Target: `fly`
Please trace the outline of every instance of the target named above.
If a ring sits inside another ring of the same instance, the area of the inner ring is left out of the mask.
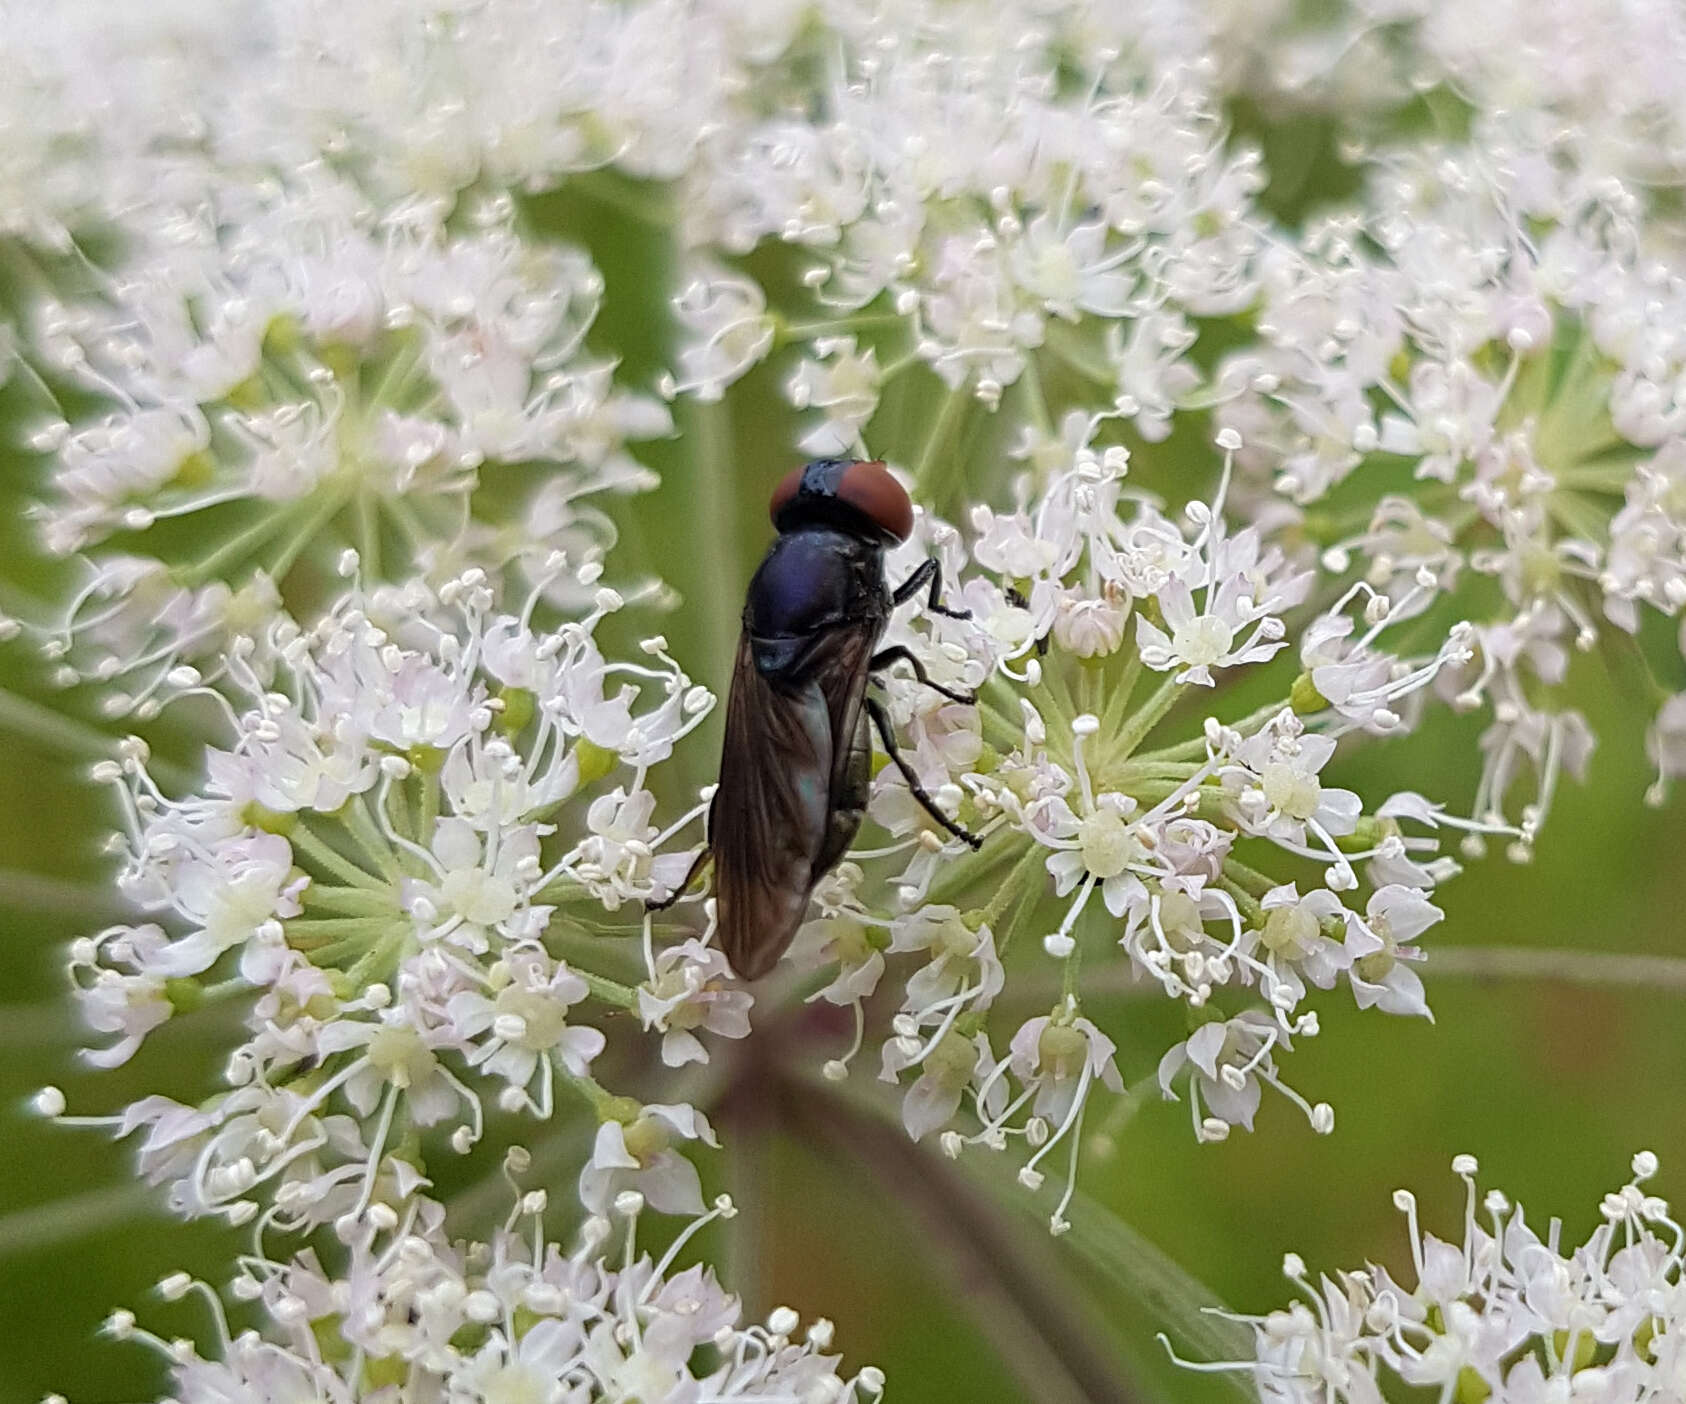
[[[769,509],[778,534],[749,584],[727,708],[719,781],[708,815],[707,844],[684,883],[655,908],[674,903],[708,856],[713,858],[720,946],[738,976],[751,981],[766,974],[787,948],[806,914],[812,889],[841,859],[859,829],[870,794],[873,729],[922,808],[946,831],[977,849],[982,841],[941,812],[898,750],[884,705],[867,690],[871,675],[897,662],[907,663],[919,682],[962,704],[976,699],[933,682],[906,647],[877,648],[893,609],[927,589],[929,610],[956,619],[970,614],[941,606],[938,561],[929,558],[893,591],[885,580],[884,551],[912,533],[911,500],[881,462],[822,459],[788,473],[773,493]]]

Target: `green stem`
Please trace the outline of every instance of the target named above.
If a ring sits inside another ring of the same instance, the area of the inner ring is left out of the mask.
[[[1032,356],[1027,358],[1021,380],[1026,406],[1032,421],[1043,434],[1051,434],[1054,427],[1043,390],[1036,358]]]
[[[1279,884],[1272,878],[1232,857],[1226,857],[1223,862],[1223,871],[1226,877],[1246,890],[1251,896],[1262,897]]]
[[[308,499],[302,499],[276,510],[266,510],[260,518],[224,542],[207,557],[178,569],[174,574],[180,583],[189,588],[200,585],[213,578],[220,578],[225,570],[254,552],[265,542],[286,526]]]
[[[1072,334],[1060,325],[1049,325],[1046,345],[1057,357],[1085,377],[1100,385],[1116,387],[1118,379],[1116,370],[1109,364],[1097,362],[1091,359],[1086,348],[1079,347],[1072,339]]]
[[[641,197],[638,184],[604,171],[586,171],[569,177],[565,186],[584,194],[590,199],[651,227],[666,232],[672,231],[675,220],[675,211],[671,200],[662,192],[651,198]]]
[[[563,1064],[557,1063],[557,1072],[561,1081],[573,1088],[592,1109],[599,1121],[617,1120],[618,1103],[624,1100],[616,1097],[590,1076],[571,1073]]]
[[[1613,986],[1639,990],[1686,994],[1686,958],[1567,949],[1532,949],[1513,947],[1441,947],[1436,947],[1422,969],[1431,975],[1480,979],[1514,979],[1548,981],[1585,986]]]
[[[371,493],[365,488],[358,491],[355,501],[358,548],[362,567],[370,577],[381,578],[381,569],[379,524],[375,501]]]
[[[707,546],[693,554],[691,563],[703,573],[695,576],[700,598],[691,603],[701,610],[707,662],[724,673],[734,655],[740,624],[740,587],[734,583],[734,574],[744,554],[738,526],[739,477],[732,463],[733,431],[726,404],[697,405],[689,419],[689,435],[695,467],[690,504],[699,533],[697,540]]]
[[[784,345],[793,340],[822,336],[830,336],[883,327],[904,325],[907,319],[893,312],[864,313],[833,319],[821,319],[808,322],[786,323],[779,327],[776,337],[777,344]]]
[[[345,504],[345,495],[340,491],[328,490],[322,492],[322,499],[300,528],[266,568],[269,576],[278,582],[283,579],[299,555],[326,524]]]
[[[1265,917],[1263,910],[1256,898],[1243,886],[1226,873],[1219,874],[1219,883],[1232,897],[1246,922],[1255,928],[1262,927]]]
[[[951,902],[976,881],[980,881],[1003,863],[1009,851],[1004,845],[986,842],[984,848],[976,852],[969,852],[954,862],[943,864],[927,895],[927,905],[939,905]]]
[[[914,496],[940,509],[946,506],[943,493],[939,488],[939,480],[944,476],[939,467],[940,453],[965,415],[972,397],[963,387],[950,390],[929,428],[915,471]]]
[[[391,930],[394,918],[388,917],[365,916],[320,918],[298,917],[288,919],[284,924],[288,946],[303,951],[317,950],[337,939],[368,936],[376,937]]]
[[[0,1259],[22,1254],[32,1254],[99,1235],[129,1233],[137,1222],[157,1212],[154,1192],[147,1184],[123,1184],[66,1196],[0,1216]]]
[[[1202,736],[1167,747],[1143,753],[1135,759],[1141,762],[1171,762],[1196,758],[1204,754],[1206,740]],[[1225,724],[1245,738],[1291,704],[1285,699],[1281,699],[1259,708],[1236,722]]]
[[[103,924],[132,909],[119,892],[106,883],[81,882],[19,869],[0,868],[0,908],[8,908],[18,912],[51,913],[56,917]]]
[[[1116,781],[1119,787],[1125,788],[1142,782],[1168,780],[1174,782],[1182,781],[1197,773],[1201,766],[1193,762],[1170,762],[1140,759],[1126,762],[1106,777],[1110,781]]]
[[[1123,725],[1128,714],[1129,701],[1135,690],[1144,667],[1138,651],[1132,650],[1124,664],[1122,672],[1108,690],[1106,708],[1101,720],[1101,736],[1115,735]]]
[[[633,1011],[638,1010],[637,992],[633,988],[570,963],[569,970],[585,981],[592,995],[605,1003]]]
[[[0,690],[0,729],[24,737],[53,752],[79,759],[108,760],[114,758],[117,746],[116,739],[94,727],[10,692]]]
[[[313,882],[302,897],[307,908],[319,908],[327,911],[350,916],[387,916],[395,918],[401,914],[394,901],[390,888],[383,885],[377,889],[362,885],[341,887]]]
[[[423,771],[423,781],[420,802],[419,826],[416,836],[419,843],[426,844],[431,842],[440,812],[440,780],[437,771],[431,769]]]
[[[388,884],[344,857],[301,821],[286,836],[292,846],[311,860],[340,877],[354,887],[385,895],[389,893]],[[357,800],[348,801],[348,807],[357,805]]]
[[[1128,718],[1111,750],[1118,759],[1128,759],[1157,723],[1170,711],[1187,686],[1176,681],[1174,674],[1165,679],[1139,710]]]
[[[984,923],[990,926],[992,931],[1017,890],[1027,882],[1034,871],[1045,859],[1046,855],[1041,846],[1032,841],[1018,859],[1005,879],[998,884],[982,914]]]
[[[361,992],[377,974],[387,974],[387,967],[394,965],[403,942],[408,933],[402,927],[392,932],[363,954],[345,974],[345,982],[353,991]]]
[[[348,831],[369,857],[379,865],[389,882],[396,881],[403,876],[402,869],[390,845],[370,815],[360,796],[352,796],[338,813],[345,819]]]

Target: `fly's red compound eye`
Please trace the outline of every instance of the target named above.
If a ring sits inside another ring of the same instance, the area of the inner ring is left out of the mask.
[[[897,541],[905,541],[913,529],[913,508],[909,496],[881,461],[849,463],[839,484],[837,496],[861,512]]]
[[[775,488],[769,508],[776,526],[788,508],[805,503],[820,504],[830,499],[848,505],[895,541],[905,541],[912,531],[914,510],[907,494],[881,461],[820,460],[789,472]]]

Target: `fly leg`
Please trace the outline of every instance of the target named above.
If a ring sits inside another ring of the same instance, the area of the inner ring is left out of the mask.
[[[976,694],[953,690],[933,681],[915,655],[906,646],[896,645],[874,654],[868,663],[869,671],[875,672],[880,671],[897,661],[905,661],[910,667],[919,682],[955,702],[965,704],[976,703]]]
[[[956,610],[945,607],[938,601],[941,591],[941,569],[937,558],[929,557],[892,593],[892,604],[898,606],[915,597],[922,588],[928,587],[927,607],[930,612],[956,619],[968,619],[972,616],[969,610]]]
[[[665,911],[675,905],[685,893],[698,874],[711,857],[711,850],[706,844],[693,861],[684,878],[664,899],[644,903],[645,910],[651,912]]]
[[[888,717],[882,706],[875,698],[868,696],[863,699],[863,705],[870,716],[889,758],[901,772],[913,797],[937,823],[949,833],[965,842],[975,850],[981,848],[983,841],[943,814],[900,753],[895,741]]]

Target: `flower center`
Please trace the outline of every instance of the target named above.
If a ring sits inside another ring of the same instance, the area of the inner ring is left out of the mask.
[[[1056,1080],[1065,1080],[1077,1075],[1087,1048],[1087,1041],[1082,1033],[1073,1026],[1050,1022],[1043,1030],[1038,1041],[1038,1062],[1040,1071]]]
[[[565,1007],[535,991],[512,985],[499,992],[496,1005],[499,1016],[511,1015],[521,1021],[525,1031],[512,1041],[530,1050],[539,1051],[552,1047],[561,1039],[566,1027]]]
[[[1220,619],[1210,614],[1203,614],[1175,627],[1172,638],[1173,648],[1177,655],[1193,666],[1214,664],[1229,652],[1234,639],[1234,630]]]
[[[446,904],[465,921],[475,925],[490,926],[507,919],[515,910],[517,899],[514,887],[507,879],[479,868],[464,868],[447,871],[439,888]]]
[[[1297,959],[1306,953],[1309,943],[1318,931],[1318,919],[1300,904],[1272,909],[1266,917],[1261,936],[1262,943],[1275,954],[1290,959]]]
[[[433,1073],[438,1060],[412,1027],[395,1026],[382,1029],[368,1043],[369,1062],[394,1086],[405,1089],[426,1081]]]
[[[1185,893],[1177,891],[1164,891],[1160,898],[1159,921],[1167,944],[1176,952],[1185,953],[1196,948],[1206,934],[1198,903]]]
[[[1261,778],[1262,790],[1269,805],[1283,814],[1300,821],[1308,820],[1315,814],[1321,799],[1321,787],[1316,777],[1299,772],[1289,763],[1282,761],[1270,761],[1263,767]]]
[[[1077,835],[1078,847],[1087,871],[1096,878],[1103,880],[1118,876],[1143,855],[1141,845],[1132,833],[1130,824],[1114,810],[1103,808],[1084,818],[1080,823]]]
[[[924,1061],[924,1073],[930,1076],[940,1085],[951,1090],[964,1087],[977,1064],[977,1049],[970,1040],[952,1029],[938,1043]]]

